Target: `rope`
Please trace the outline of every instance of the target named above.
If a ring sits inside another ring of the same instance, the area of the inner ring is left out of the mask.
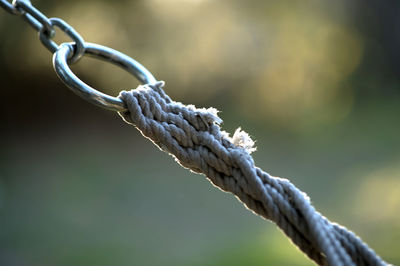
[[[272,176],[256,167],[250,153],[255,150],[254,143],[245,131],[238,129],[231,138],[227,132],[221,130],[219,125],[222,121],[217,115],[217,110],[213,108],[205,109],[199,109],[192,105],[185,105],[171,100],[162,89],[165,83],[159,82],[154,85],[143,85],[134,90],[121,92],[119,98],[126,104],[128,111],[119,112],[126,122],[137,127],[144,136],[148,138],[162,150],[172,155],[180,165],[197,173],[203,173],[216,186],[224,191],[231,192],[251,210],[255,213],[277,224],[282,231],[287,235],[298,248],[319,265],[388,265],[354,234],[345,228],[331,222],[315,210],[306,194],[297,189],[289,180]]]

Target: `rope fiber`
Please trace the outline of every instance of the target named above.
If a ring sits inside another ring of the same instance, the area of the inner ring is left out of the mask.
[[[238,128],[232,137],[219,126],[222,121],[217,115],[217,110],[213,108],[203,109],[173,101],[162,89],[164,82],[158,82],[153,85],[142,85],[132,91],[122,91],[118,97],[126,104],[128,110],[120,113],[124,120],[138,128],[143,135],[149,139],[162,150],[172,155],[180,165],[194,172],[203,174],[216,186],[224,191],[231,192],[251,210],[255,213],[275,223],[291,240],[297,247],[316,263],[320,265],[388,265],[377,255],[353,233],[340,225],[331,222],[315,210],[306,194],[297,189],[289,180],[272,176],[255,166],[253,159],[250,153],[255,150],[254,143],[246,132]]]

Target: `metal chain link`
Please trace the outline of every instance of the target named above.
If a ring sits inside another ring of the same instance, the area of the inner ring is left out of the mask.
[[[56,26],[69,36],[73,40],[76,45],[76,49],[68,60],[69,63],[73,63],[79,60],[79,59],[84,53],[83,49],[84,43],[83,39],[71,26],[61,19],[57,18],[49,18],[32,5],[31,0],[13,0],[12,4],[5,0],[0,0],[0,4],[5,10],[14,15],[20,16],[33,28],[39,33],[39,37],[44,46],[51,52],[54,53],[59,46],[52,40],[56,34],[54,26]]]
[[[57,18],[50,18],[49,21],[52,26],[56,26],[69,36],[75,43],[75,47],[74,51],[72,55],[67,61],[71,64],[75,62],[81,58],[84,54],[84,41],[77,31],[74,30],[71,26],[61,19]],[[39,33],[39,37],[43,45],[54,54],[58,50],[59,46],[52,40],[48,37],[48,33],[43,26]]]
[[[0,6],[4,9],[11,14],[16,15],[18,14],[18,10],[11,4],[8,1],[4,0],[0,0]]]
[[[40,30],[44,30],[49,38],[51,38],[55,35],[55,31],[51,23],[47,17],[37,9],[33,6],[29,0],[14,0],[13,5],[17,11],[17,15],[21,15],[32,27],[38,31]]]
[[[53,54],[53,66],[59,78],[75,93],[85,99],[94,104],[110,110],[119,111],[127,110],[121,99],[104,94],[90,87],[73,74],[68,65],[75,63],[85,54],[110,62],[126,70],[137,78],[143,83],[148,84],[155,84],[156,80],[150,72],[138,62],[128,56],[110,48],[96,44],[86,43],[77,31],[62,19],[58,18],[49,18],[32,5],[31,0],[15,0],[11,3],[6,0],[0,0],[0,6],[8,12],[13,15],[21,16],[25,21],[39,33],[39,38],[43,45]],[[55,27],[58,28],[72,39],[73,43],[63,43],[59,45],[52,40],[56,34]]]

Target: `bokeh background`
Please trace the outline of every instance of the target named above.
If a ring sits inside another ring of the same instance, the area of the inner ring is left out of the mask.
[[[400,264],[400,24],[400,2],[396,0],[287,0],[273,1],[207,0],[53,1],[37,0],[33,4],[48,16],[63,18],[88,41],[106,45],[128,54],[142,63],[159,79],[167,81],[165,90],[173,99],[203,107],[217,107],[224,122],[222,127],[230,133],[240,126],[256,140],[258,151],[253,154],[257,165],[274,175],[288,178],[310,196],[316,208],[330,219],[346,226],[355,232],[386,260],[394,264]],[[274,225],[249,212],[232,195],[219,191],[204,178],[179,167],[170,156],[163,153],[114,113],[89,104],[69,91],[56,76],[52,68],[51,55],[41,44],[35,32],[21,19],[0,10],[0,69],[1,91],[0,118],[0,264],[16,266],[87,265],[313,265],[283,235]],[[114,66],[85,57],[72,68],[85,82],[111,95],[117,95],[120,90],[134,88],[139,84],[133,77]],[[69,40],[58,31],[56,41]]]

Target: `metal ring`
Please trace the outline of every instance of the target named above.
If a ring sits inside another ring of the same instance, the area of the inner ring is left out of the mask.
[[[70,54],[70,58],[68,58],[68,63],[71,64],[77,61],[83,56],[85,51],[84,46],[84,41],[77,31],[67,23],[63,20],[58,18],[50,18],[49,20],[52,26],[57,26],[73,40],[76,44],[75,48],[74,53]],[[57,51],[59,46],[45,33],[44,28],[39,31],[39,37],[44,46],[53,53]]]
[[[94,89],[83,82],[71,71],[67,62],[70,54],[74,52],[73,43],[64,43],[59,46],[53,57],[53,66],[59,78],[75,93],[86,100],[96,105],[106,109],[119,112],[124,111],[127,109],[124,102],[119,98],[110,96]],[[128,56],[111,48],[91,43],[84,43],[85,54],[89,56],[95,57],[117,65],[135,76],[142,84],[154,84],[157,82],[153,75],[142,65]]]

